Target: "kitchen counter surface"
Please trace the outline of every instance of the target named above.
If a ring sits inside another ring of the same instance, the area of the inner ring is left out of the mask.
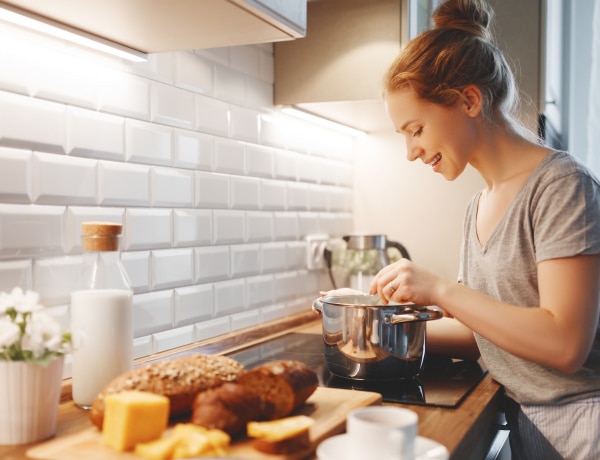
[[[487,374],[456,408],[395,404],[413,410],[419,414],[419,435],[432,439],[446,446],[451,455],[451,460],[483,459],[495,434],[492,426],[500,409],[501,393],[499,385]],[[193,352],[199,352],[209,354],[231,354],[249,347],[281,336],[291,332],[321,333],[321,322],[310,313],[300,315],[281,321],[242,332],[172,350],[137,361],[136,365],[156,360],[173,358],[178,355]],[[57,437],[79,432],[91,425],[86,411],[78,408],[71,402],[70,379],[66,379],[63,386],[57,431]],[[0,446],[0,458],[7,460],[24,459],[31,445],[23,446]]]

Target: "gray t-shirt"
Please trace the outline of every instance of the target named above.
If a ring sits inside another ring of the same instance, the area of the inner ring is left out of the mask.
[[[502,302],[526,307],[539,306],[537,263],[544,260],[586,254],[600,254],[600,182],[586,168],[565,152],[551,152],[543,159],[518,193],[500,222],[483,246],[479,243],[476,232],[477,205],[481,192],[474,196],[467,209],[464,224],[464,236],[458,280],[468,286]],[[592,395],[600,395],[600,330],[597,330],[593,348],[583,368],[574,374],[568,374],[518,358],[498,347],[479,335],[475,335],[482,357],[492,376],[505,387],[508,396],[523,404],[540,404],[565,402]]]

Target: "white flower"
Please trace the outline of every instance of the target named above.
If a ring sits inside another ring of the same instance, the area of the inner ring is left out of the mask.
[[[54,358],[69,352],[71,344],[71,335],[67,332],[63,332],[59,323],[55,318],[43,311],[43,306],[39,304],[39,295],[32,291],[23,292],[21,288],[14,288],[9,295],[4,292],[0,293],[0,360],[25,361],[44,365],[48,363]]]
[[[20,328],[15,324],[7,317],[0,317],[0,354],[11,346],[18,342],[20,335]]]

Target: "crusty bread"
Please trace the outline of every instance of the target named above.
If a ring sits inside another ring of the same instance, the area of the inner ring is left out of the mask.
[[[225,382],[235,381],[245,372],[245,368],[238,362],[229,357],[214,355],[205,355],[196,353],[168,360],[154,362],[134,369],[119,376],[109,383],[105,387],[96,398],[89,413],[90,419],[94,425],[101,429],[104,416],[104,395],[129,390],[147,391],[168,397],[170,401],[170,413],[171,417],[183,416],[191,412],[194,399],[199,392],[218,386]]]
[[[312,369],[302,362],[290,360],[279,360],[264,363],[257,366],[244,373],[238,380],[239,384],[258,395],[261,400],[261,420],[272,420],[287,416],[304,403],[318,386],[318,377]]]
[[[260,417],[261,400],[255,393],[248,391],[246,387],[235,383],[225,383],[217,387],[198,393],[194,401],[191,422],[209,429],[220,429],[234,436],[245,430],[247,423]]]

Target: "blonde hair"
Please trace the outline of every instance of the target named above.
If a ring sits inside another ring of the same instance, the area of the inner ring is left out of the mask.
[[[433,14],[434,27],[420,34],[409,42],[392,64],[384,76],[383,85],[384,94],[401,89],[411,88],[419,98],[433,103],[451,106],[459,99],[462,90],[469,85],[476,85],[481,92],[483,100],[482,114],[489,123],[500,123],[523,134],[523,129],[517,121],[516,113],[518,108],[519,98],[514,75],[503,54],[495,45],[491,27],[493,12],[483,0],[447,0],[436,8]]]

